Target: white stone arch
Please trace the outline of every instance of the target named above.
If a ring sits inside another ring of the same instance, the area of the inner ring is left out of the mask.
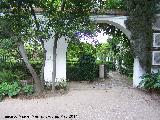
[[[93,22],[98,23],[105,23],[110,24],[121,30],[130,40],[131,37],[131,33],[130,31],[126,29],[125,22],[127,20],[127,16],[122,16],[104,15],[99,15],[95,16],[90,16],[90,18]],[[58,43],[57,52],[57,64],[56,62],[57,71],[56,75],[57,81],[61,81],[61,79],[66,79],[66,55],[68,43],[66,41],[64,37],[61,37]],[[49,58],[48,62],[46,61],[44,72],[44,77],[45,81],[51,82],[52,80],[52,74],[51,74],[53,71],[53,62],[52,57],[53,59],[53,53],[50,53],[52,50],[53,52],[53,43],[54,39],[51,39],[45,43],[47,47],[45,48],[50,52],[47,52],[47,54],[49,54]],[[138,57],[134,59],[133,78],[133,86],[136,87],[138,86],[141,81],[140,75],[141,76],[145,73],[143,69],[142,69],[140,65]],[[49,68],[51,69],[48,69]]]
[[[90,19],[95,23],[106,23],[114,26],[119,29],[130,39],[131,37],[131,32],[127,29],[126,28],[125,21],[127,20],[127,16],[121,16],[107,15],[97,15],[95,16],[90,16]]]
[[[129,39],[131,39],[131,32],[126,28],[125,21],[126,21],[128,17],[127,16],[123,16],[107,15],[97,15],[95,16],[90,16],[90,18],[93,22],[98,23],[106,23],[114,26],[122,31],[128,38]],[[134,58],[133,76],[133,86],[136,87],[138,86],[141,81],[141,78],[140,78],[145,72],[140,65],[139,60],[138,58]]]

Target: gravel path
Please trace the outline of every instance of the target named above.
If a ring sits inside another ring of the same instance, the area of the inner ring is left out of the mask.
[[[76,83],[74,82],[70,84],[71,89],[69,93],[61,96],[54,96],[46,98],[26,100],[14,99],[7,99],[0,103],[0,120],[7,120],[4,117],[8,115],[10,116],[17,117],[17,118],[8,119],[9,120],[160,120],[160,104],[158,96],[154,95],[154,96],[139,90],[133,88],[126,82],[124,78],[116,73],[111,73],[109,79],[103,81],[95,82],[91,84],[83,83]],[[24,115],[26,115],[30,118],[20,118]],[[67,118],[71,115],[76,115],[71,118],[73,119]],[[45,118],[35,118],[36,116],[41,117]],[[55,118],[55,116],[60,118]],[[79,86],[76,88],[75,86]]]

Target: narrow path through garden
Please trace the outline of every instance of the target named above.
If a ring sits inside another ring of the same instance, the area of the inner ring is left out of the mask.
[[[9,115],[16,116],[15,120],[54,120],[55,115],[60,118],[55,120],[160,120],[160,104],[158,95],[153,95],[149,94],[137,89],[133,88],[131,82],[124,77],[120,75],[116,72],[112,72],[106,80],[98,80],[98,82],[89,83],[81,82],[82,83],[76,82],[70,82],[70,89],[69,93],[61,96],[53,96],[45,98],[27,100],[15,99],[7,99],[0,103],[0,120],[8,120],[3,117]],[[73,119],[68,118],[70,115],[78,115]],[[26,115],[31,118],[22,119],[21,116]],[[46,118],[35,118],[35,116],[41,117],[41,116]],[[10,120],[14,120],[13,118]]]
[[[120,87],[126,87],[130,88],[132,85],[132,80],[130,80],[126,77],[122,75],[117,72],[110,72],[107,77],[106,79],[99,79],[95,81],[92,83],[84,81],[80,82],[70,82],[70,89],[73,90],[94,90],[92,89],[97,90],[106,90],[111,88]]]

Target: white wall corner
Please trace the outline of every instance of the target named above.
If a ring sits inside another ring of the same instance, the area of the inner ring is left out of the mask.
[[[134,58],[134,62],[133,73],[133,87],[138,87],[139,85],[139,84],[142,80],[141,76],[146,73],[145,72],[145,71],[141,66],[138,58]]]

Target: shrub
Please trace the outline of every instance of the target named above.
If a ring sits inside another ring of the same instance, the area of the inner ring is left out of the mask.
[[[23,91],[26,95],[30,95],[33,94],[34,90],[33,92],[33,85],[26,85],[22,87],[20,83],[15,81],[16,82],[7,82],[5,81],[1,83],[0,86],[0,101],[2,101],[5,96],[14,97],[12,96],[16,96],[21,92],[19,91]]]
[[[95,63],[96,60],[97,59],[90,54],[85,54],[81,56],[78,62],[79,63],[78,68],[79,69],[78,72],[79,76],[78,74],[80,80],[86,80],[93,81],[95,77],[96,69],[96,61]]]
[[[75,81],[82,80],[86,80],[81,78],[83,78],[83,73],[81,73],[80,67],[78,62],[80,61],[76,62],[69,61],[71,62],[67,62],[67,79]],[[99,66],[100,64],[104,64],[106,68],[106,72],[113,71],[115,71],[115,64],[112,62],[106,61],[108,62],[103,62],[100,60],[96,60],[96,63],[94,63],[95,65],[95,72],[93,72],[94,74],[94,78],[98,78],[99,76]]]
[[[14,74],[10,71],[4,71],[0,72],[0,83],[4,82],[2,81],[12,82],[18,79],[18,76]]]
[[[11,97],[18,95],[21,89],[20,84],[17,82],[10,83],[8,82],[2,82],[0,85],[0,95],[3,96],[7,95]]]
[[[10,96],[10,97],[18,95],[21,89],[20,84],[19,86],[18,82],[13,82],[13,84],[9,84],[8,87],[8,96]]]
[[[22,89],[26,95],[30,95],[33,94],[34,90],[33,89],[33,85],[25,85]]]
[[[78,81],[79,80],[79,76],[78,69],[78,67],[79,69],[78,64],[73,64],[67,63],[67,74],[66,72],[67,76],[67,79],[75,81]]]
[[[156,73],[145,74],[141,77],[142,79],[142,80],[139,86],[143,86],[143,88],[150,90],[157,89],[155,90],[160,90],[160,71],[159,71]]]
[[[115,71],[116,70],[115,63],[113,62],[108,61],[103,63],[105,64],[103,65],[106,65],[108,71]]]

